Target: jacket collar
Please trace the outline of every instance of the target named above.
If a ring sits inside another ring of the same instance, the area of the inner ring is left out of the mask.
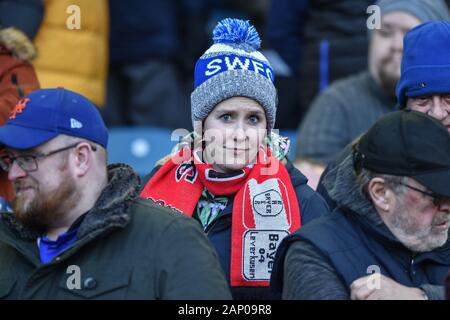
[[[88,213],[82,223],[78,232],[78,237],[81,238],[97,230],[113,227],[125,227],[129,222],[131,218],[130,213],[130,208],[134,200],[139,196],[140,182],[139,176],[134,172],[132,168],[124,164],[115,164],[108,166],[108,184],[102,192],[92,209]]]
[[[287,161],[286,164],[284,164],[287,170],[291,180],[294,189],[300,186],[301,185],[306,185],[308,181],[307,177],[302,174],[293,164],[291,161]]]
[[[359,216],[363,216],[367,220],[375,225],[383,225],[383,222],[376,211],[373,206],[364,196],[360,194],[356,180],[356,176],[354,171],[352,153],[351,152],[339,163],[327,173],[323,180],[323,184],[328,192],[329,196],[335,201],[338,207],[353,211]]]

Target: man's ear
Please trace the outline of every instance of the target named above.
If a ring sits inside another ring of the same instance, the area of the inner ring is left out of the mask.
[[[386,180],[380,177],[375,177],[369,182],[368,187],[368,193],[373,204],[375,208],[380,215],[384,215],[388,213],[392,209],[393,203],[393,193],[391,189],[387,186]]]
[[[86,142],[81,142],[75,149],[74,167],[76,176],[80,177],[85,176],[92,164],[92,149],[90,145]]]

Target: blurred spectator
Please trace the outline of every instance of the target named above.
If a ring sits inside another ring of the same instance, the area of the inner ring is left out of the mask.
[[[367,63],[367,36],[366,31],[367,7],[375,2],[375,0],[272,0],[270,9],[268,13],[266,35],[270,47],[276,50],[290,68],[290,76],[279,78],[280,112],[279,121],[283,126],[296,127],[316,95],[333,81],[364,69]],[[283,115],[282,110],[287,110]]]
[[[381,28],[372,32],[370,36],[368,70],[337,81],[316,98],[302,123],[300,127],[296,156],[299,160],[295,163],[310,180],[311,185],[315,188],[319,177],[326,165],[333,160],[337,153],[355,138],[366,130],[384,114],[393,110],[396,102],[395,95],[395,87],[400,75],[400,64],[403,48],[403,37],[406,32],[418,24],[431,20],[450,20],[450,15],[445,3],[441,0],[383,0],[379,2],[382,14]]]
[[[183,68],[192,63],[199,54],[195,49],[204,47],[207,40],[205,27],[207,16],[208,0],[156,0],[152,1],[142,0],[127,1],[117,0],[110,0],[110,72],[108,82],[108,90],[107,105],[103,113],[106,122],[108,126],[123,125],[145,125],[190,128],[189,113],[189,98],[183,75]],[[188,84],[192,87],[192,81]]]
[[[5,123],[11,111],[22,97],[30,92],[39,88],[39,83],[32,65],[30,62],[35,56],[36,51],[30,39],[20,30],[13,27],[5,28],[0,28],[0,126]]]
[[[11,111],[22,97],[30,92],[39,88],[39,83],[32,65],[30,61],[35,57],[36,51],[31,39],[35,36],[43,17],[43,4],[41,0],[0,0],[0,126],[5,123]],[[0,169],[0,194],[1,210],[6,210],[8,201],[12,201],[13,193],[11,184],[7,178],[7,173]]]
[[[36,50],[32,41],[39,27],[43,17],[43,5],[42,0],[0,0],[0,125],[3,125],[6,121],[10,112],[21,98],[30,92],[39,88],[39,83],[30,61],[36,57]]]
[[[105,99],[108,53],[108,7],[107,0],[45,0],[45,16],[41,27],[36,37],[35,42],[38,52],[38,56],[34,63],[37,74],[42,87],[56,87],[61,86],[79,92],[87,97],[100,107],[104,105]],[[79,21],[79,29],[76,28]]]
[[[397,98],[401,108],[409,109],[427,114],[438,120],[450,131],[450,57],[448,53],[450,49],[450,22],[435,21],[422,24],[407,33],[404,40],[404,54],[402,60],[401,76],[396,89]],[[329,197],[330,187],[326,182],[328,174],[336,168],[351,152],[353,146],[357,141],[359,137],[346,146],[326,168],[321,177],[317,190],[325,199],[331,209],[335,209],[335,201]],[[419,88],[416,84],[421,84]]]

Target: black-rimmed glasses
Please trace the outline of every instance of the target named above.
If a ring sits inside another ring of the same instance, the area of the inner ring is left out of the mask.
[[[54,154],[77,147],[81,142],[77,142],[77,143],[58,149],[44,153],[29,154],[27,155],[12,156],[8,155],[0,156],[0,166],[4,171],[9,172],[11,169],[14,162],[16,162],[20,168],[26,172],[32,172],[38,170],[38,160],[42,159]],[[94,152],[98,149],[94,146],[90,145]]]
[[[409,185],[404,183],[399,182],[399,184],[406,187],[410,189],[418,192],[424,195],[431,197],[433,200],[434,205],[438,206],[440,204],[447,199],[447,200],[450,198],[443,196],[439,195],[433,192],[429,192]]]

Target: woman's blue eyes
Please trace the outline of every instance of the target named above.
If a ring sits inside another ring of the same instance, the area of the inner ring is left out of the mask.
[[[221,116],[222,119],[226,121],[230,121],[232,117],[230,116],[232,115],[226,114],[225,114]]]
[[[259,122],[259,118],[255,116],[251,116],[249,119],[249,122],[252,124],[257,124]]]
[[[251,116],[248,118],[248,122],[251,124],[257,124],[259,121],[259,117],[255,116]],[[228,122],[232,120],[234,118],[229,114],[223,114],[225,115],[221,115],[220,117],[223,121]]]

